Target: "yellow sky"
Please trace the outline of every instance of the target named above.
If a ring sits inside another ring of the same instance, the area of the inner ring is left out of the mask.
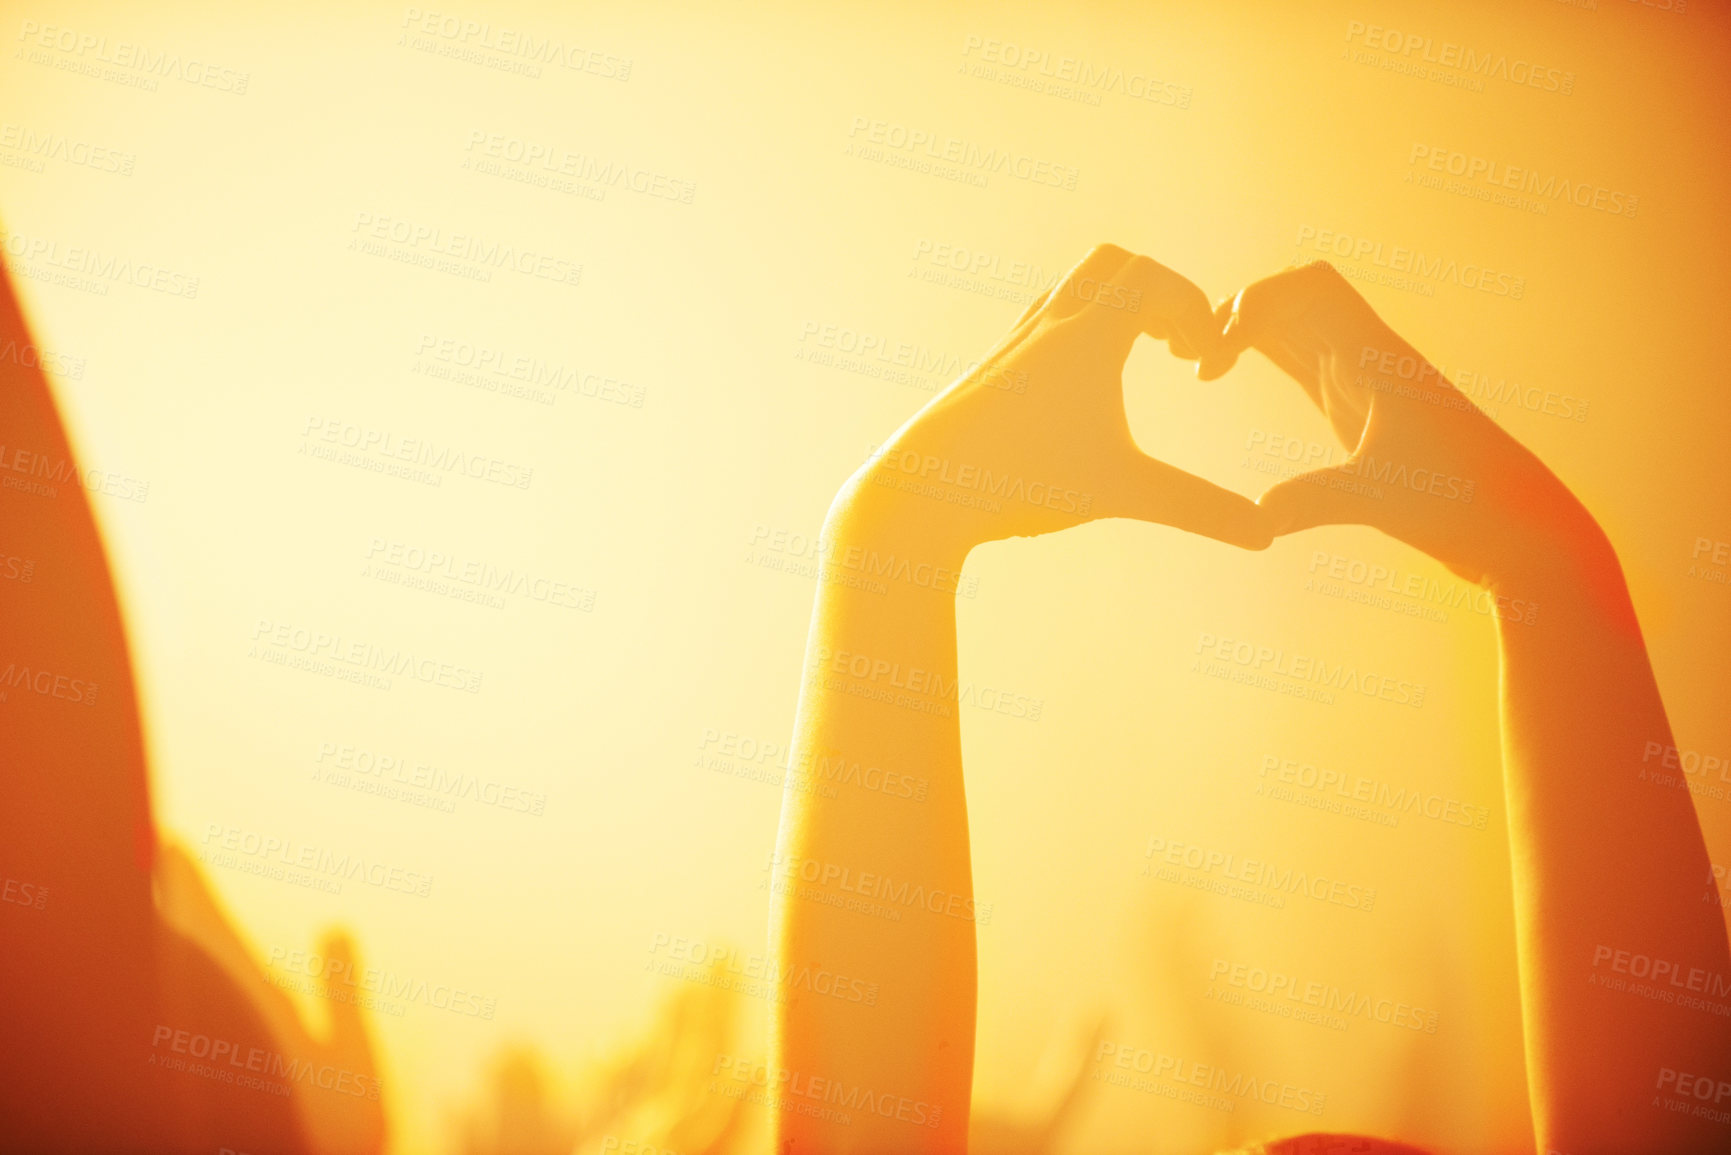
[[[677,982],[647,970],[658,935],[762,948],[777,789],[707,762],[726,742],[787,743],[814,583],[797,568],[838,483],[946,378],[909,369],[978,357],[1020,312],[1027,286],[1107,239],[1155,256],[1218,297],[1295,259],[1333,256],[1375,277],[1399,247],[1438,271],[1359,287],[1432,360],[1481,384],[1484,404],[1585,498],[1621,550],[1681,747],[1730,752],[1731,586],[1689,572],[1698,543],[1731,540],[1730,411],[1717,344],[1725,285],[1725,23],[1704,9],[1528,0],[1431,14],[1412,4],[957,8],[650,5],[571,11],[530,2],[450,13],[388,5],[293,5],[261,17],[186,5],[59,4],[0,26],[0,204],[9,256],[85,463],[133,483],[98,501],[137,649],[160,822],[197,848],[237,831],[364,857],[433,881],[426,896],[350,881],[335,895],[220,863],[210,874],[260,952],[306,950],[327,923],[350,924],[368,964],[497,999],[491,1021],[420,1005],[377,1020],[400,1151],[441,1151],[441,1114],[502,1042],[530,1038],[569,1070],[638,1029]],[[1488,617],[1457,605],[1440,616],[1363,602],[1378,582],[1454,582],[1431,561],[1362,529],[1315,531],[1254,556],[1158,527],[1114,522],[976,551],[959,615],[963,678],[1043,701],[1038,721],[963,711],[977,894],[995,910],[982,932],[978,1102],[1015,1104],[1059,1047],[1106,1014],[1111,1038],[1325,1091],[1329,1130],[1406,1128],[1472,1150],[1520,1135],[1525,1124]],[[1259,360],[1208,386],[1149,344],[1125,373],[1131,425],[1146,451],[1252,496],[1329,433],[1300,393]],[[1188,1150],[1317,1120],[1254,1104],[1231,1116],[1102,1086],[1075,1135],[1076,1150]],[[1270,860],[1377,892],[1370,911],[1298,898],[1279,910],[1142,875],[1151,840]],[[1209,677],[1197,661],[1224,641],[1349,662],[1426,688],[1423,704],[1313,700]],[[1311,979],[1438,1011],[1435,1035],[1357,1018],[1341,1030],[1223,1002],[1222,963]],[[1405,813],[1396,825],[1319,808],[1305,765],[1455,801],[1484,826]],[[447,810],[356,790],[382,756],[492,783]],[[1602,191],[1601,205],[1494,199],[1512,167]],[[1455,42],[1526,64],[1533,84],[1415,63]],[[1731,857],[1731,797],[1699,806],[1714,861]],[[529,75],[516,48],[525,34],[579,49]],[[524,580],[493,604],[416,587],[469,590],[505,572]],[[979,182],[945,153],[1015,155]],[[456,449],[478,477],[426,466]],[[426,673],[368,673],[405,653]],[[1479,292],[1467,267],[1505,275]]]

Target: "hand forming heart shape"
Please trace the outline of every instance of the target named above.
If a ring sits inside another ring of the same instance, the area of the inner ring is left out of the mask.
[[[953,546],[1049,532],[1099,517],[1131,517],[1175,526],[1255,550],[1273,537],[1328,523],[1371,525],[1433,556],[1467,580],[1496,591],[1518,578],[1532,579],[1532,559],[1573,556],[1597,541],[1595,525],[1552,472],[1479,410],[1387,324],[1335,269],[1324,263],[1290,269],[1248,286],[1211,313],[1201,290],[1182,276],[1147,258],[1103,244],[1033,303],[983,362],[910,419],[870,460],[842,495],[862,510],[885,491],[935,500],[918,517]],[[1204,381],[1221,377],[1251,347],[1263,353],[1304,388],[1350,454],[1340,464],[1276,483],[1256,503],[1139,452],[1131,438],[1122,402],[1122,369],[1136,336],[1165,339],[1174,355],[1195,361]]]
[[[1499,629],[1509,822],[1535,1130],[1541,1145],[1618,1150],[1691,1150],[1688,1121],[1649,1120],[1619,1105],[1642,1098],[1658,1063],[1708,1070],[1727,1045],[1717,1024],[1672,1022],[1658,1009],[1581,993],[1580,970],[1605,942],[1664,943],[1671,956],[1731,970],[1723,923],[1691,898],[1709,862],[1687,793],[1652,791],[1628,769],[1672,740],[1615,553],[1591,516],[1550,471],[1477,409],[1383,321],[1337,271],[1324,264],[1291,269],[1252,284],[1211,312],[1199,288],[1155,261],[1102,245],[1033,304],[982,363],[917,412],[841,487],[824,526],[831,557],[890,575],[915,565],[957,573],[973,545],[1118,515],[1168,524],[1256,550],[1278,535],[1338,522],[1379,527],[1494,592],[1502,628],[1518,604],[1542,603],[1543,616]],[[881,999],[868,1016],[819,1000],[777,1008],[770,1065],[777,1075],[820,1070],[853,1085],[907,1087],[925,1123],[843,1128],[791,1111],[777,1114],[774,1144],[807,1151],[965,1151],[974,1036],[976,921],[961,752],[955,602],[924,587],[851,582],[825,564],[814,610],[789,766],[915,767],[931,787],[917,807],[876,795],[788,792],[771,868],[775,957],[882,977]],[[1278,482],[1257,503],[1144,455],[1134,446],[1123,407],[1122,368],[1140,334],[1161,339],[1212,381],[1254,347],[1295,378],[1323,413],[1349,453],[1341,464]],[[1018,716],[1023,703],[994,690],[990,709]],[[895,908],[902,894],[921,895],[919,912]]]

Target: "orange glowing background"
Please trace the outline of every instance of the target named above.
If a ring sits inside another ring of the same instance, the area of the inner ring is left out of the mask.
[[[458,1151],[500,1053],[534,1047],[557,1119],[596,1117],[596,1091],[675,998],[729,1000],[701,981],[709,951],[763,952],[779,794],[770,773],[788,746],[814,589],[808,551],[838,484],[904,419],[994,342],[1030,297],[1100,240],[1148,253],[1220,297],[1295,260],[1336,259],[1377,309],[1581,495],[1618,547],[1681,749],[1731,755],[1731,584],[1711,554],[1731,537],[1731,396],[1725,387],[1727,17],[1716,5],[1592,2],[1027,5],[559,5],[520,1],[448,11],[368,2],[218,12],[199,5],[38,4],[0,25],[0,212],[6,253],[83,467],[105,471],[96,507],[134,644],[158,825],[193,850],[256,953],[286,982],[327,925],[350,928],[367,967],[473,997],[492,1017],[405,998],[373,1016],[395,1153]],[[1040,702],[1038,719],[962,709],[981,958],[975,1114],[996,1121],[1039,1118],[1088,1063],[1093,1037],[1261,1073],[1327,1096],[1321,1123],[1467,1152],[1529,1146],[1489,618],[1469,606],[1370,589],[1369,576],[1433,591],[1459,587],[1437,563],[1367,529],[1327,528],[1245,555],[1169,530],[1119,520],[975,551],[958,602],[962,678]],[[1145,341],[1125,372],[1131,426],[1145,451],[1250,496],[1334,442],[1306,399],[1259,358],[1208,385]],[[1052,1151],[1197,1152],[1318,1125],[1319,1118],[1251,1101],[1230,1114],[1088,1080]],[[1304,700],[1199,673],[1205,637],[1352,662],[1424,688],[1422,704]],[[1278,908],[1143,875],[1151,840],[1265,860],[1376,892],[1361,908],[1294,897]],[[1362,1014],[1313,1023],[1237,1005],[1236,966],[1403,1003],[1435,1032]],[[258,874],[219,852],[231,833],[358,855],[409,881],[321,890]],[[430,661],[453,672],[378,687],[277,661],[317,635]],[[1541,83],[1386,68],[1386,29],[1536,65]],[[430,483],[385,472],[387,449],[413,440],[485,457],[491,473]],[[1306,766],[1439,799],[1435,816],[1317,789]],[[917,134],[1027,161],[962,180],[904,141]],[[1731,782],[1696,803],[1713,861],[1731,863]],[[762,1056],[768,1003],[737,996],[727,1053]],[[1512,167],[1593,191],[1584,203],[1493,186]],[[523,66],[522,36],[582,46],[581,67]],[[112,60],[122,41],[203,65],[163,70]],[[750,1151],[764,1124],[751,1106],[719,1149]],[[1419,251],[1421,271],[1378,283],[1396,249]],[[1504,274],[1487,293],[1463,283],[1467,266]],[[153,268],[145,284],[104,274],[117,263]],[[371,436],[361,467],[327,453]],[[476,257],[501,245],[530,271]]]

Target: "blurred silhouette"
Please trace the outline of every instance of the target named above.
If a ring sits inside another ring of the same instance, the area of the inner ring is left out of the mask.
[[[1105,1033],[1106,1020],[1101,1020],[1073,1047],[1065,1069],[1065,1080],[1046,1101],[1030,1111],[1019,1112],[1014,1118],[984,1110],[974,1110],[971,1121],[969,1148],[975,1155],[1047,1155],[1060,1149],[1062,1139],[1078,1114],[1090,1088],[1089,1073],[1096,1050]]]
[[[484,1099],[455,1124],[459,1155],[567,1155],[574,1150],[576,1128],[557,1107],[543,1061],[534,1047],[508,1047],[495,1059],[487,1080]]]
[[[270,986],[190,861],[177,851],[158,853],[140,723],[121,611],[76,460],[36,357],[0,359],[0,454],[10,471],[0,493],[0,516],[11,547],[37,563],[29,586],[11,582],[0,598],[0,666],[6,686],[0,711],[0,871],[45,896],[40,910],[0,909],[0,1016],[7,1033],[0,1055],[0,1150],[23,1152],[214,1152],[224,1147],[269,1155],[358,1155],[380,1151],[385,1140],[379,1087],[358,1009],[333,1007],[330,1038],[321,1041],[303,1027],[285,995]],[[9,277],[0,278],[0,344],[27,350],[33,343]]]
[[[762,1069],[761,1056],[742,1053],[737,1035],[739,996],[724,983],[725,971],[716,968],[705,983],[674,990],[661,1001],[651,1022],[644,1031],[607,1049],[607,1058],[581,1076],[569,1096],[561,1096],[541,1052],[525,1044],[503,1048],[491,1061],[481,1097],[451,1117],[458,1155],[751,1155],[767,1147],[768,1129],[761,1104],[730,1094],[741,1086],[713,1074],[720,1058]],[[1099,1039],[1098,1029],[1068,1054],[1061,1085],[1014,1118],[983,1111],[974,1117],[971,1149],[979,1155],[1049,1155],[1087,1090],[1088,1059]]]

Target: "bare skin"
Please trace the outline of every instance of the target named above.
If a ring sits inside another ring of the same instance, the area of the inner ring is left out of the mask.
[[[846,786],[835,798],[789,790],[774,861],[773,944],[785,973],[810,964],[881,985],[875,1006],[794,991],[775,1019],[770,1073],[782,1096],[774,1147],[777,1152],[957,1152],[966,1150],[975,1024],[975,920],[960,747],[954,594],[892,581],[887,595],[822,582],[814,610],[795,734],[793,766],[809,770],[825,757],[929,780],[924,801]],[[970,549],[986,541],[1055,532],[1100,517],[1128,517],[1170,525],[1255,549],[1268,543],[1260,512],[1246,499],[1141,454],[1129,433],[1122,400],[1122,367],[1138,335],[1166,339],[1184,357],[1210,338],[1211,313],[1199,288],[1152,261],[1103,245],[1028,310],[981,366],[923,407],[839,492],[825,525],[835,551],[859,550],[959,572]],[[890,1104],[842,1123],[821,1114],[831,1092],[846,1097],[857,1087]]]
[[[1715,1015],[1602,987],[1618,950],[1676,962],[1672,985],[1687,993],[1690,973],[1731,974],[1731,956],[1719,907],[1700,900],[1710,864],[1691,796],[1641,779],[1638,771],[1651,744],[1675,744],[1616,553],[1593,517],[1553,473],[1442,378],[1330,265],[1316,264],[1257,281],[1218,309],[1222,340],[1202,362],[1203,377],[1218,377],[1245,349],[1256,348],[1293,377],[1327,417],[1350,456],[1343,465],[1283,481],[1259,499],[1278,535],[1336,523],[1370,525],[1423,551],[1498,597],[1503,751],[1528,1078],[1538,1148],[1578,1155],[1634,1151],[1699,1152],[1725,1149],[1725,1125],[1653,1105],[1654,1098],[1682,1074],[1731,1079],[1731,1030]]]
[[[1676,975],[1731,974],[1731,954],[1717,907],[1699,901],[1709,861],[1689,795],[1639,780],[1642,753],[1673,741],[1617,557],[1596,522],[1557,477],[1443,379],[1328,265],[1288,271],[1249,286],[1203,323],[1196,315],[1197,289],[1162,267],[1108,247],[1097,250],[1023,317],[982,366],[918,413],[840,491],[825,527],[833,549],[868,551],[957,570],[976,543],[1055,531],[1101,516],[1138,516],[1258,549],[1266,537],[1334,523],[1371,525],[1429,554],[1497,599],[1502,725],[1530,1091],[1539,1150],[1708,1152],[1722,1141],[1721,1125],[1653,1104],[1666,1079],[1731,1075],[1727,1030],[1714,1016],[1599,986],[1618,950],[1676,961]],[[808,961],[882,985],[874,1007],[796,995],[777,1010],[768,1079],[780,1089],[776,1152],[964,1151],[974,1025],[974,908],[959,747],[953,598],[919,588],[872,594],[825,582],[815,606],[795,738],[795,767],[808,773],[823,758],[923,776],[933,784],[924,802],[853,790],[828,799],[790,788],[770,877],[775,894],[773,940],[785,973]],[[1164,338],[1212,380],[1253,347],[1297,379],[1353,454],[1340,466],[1280,483],[1258,501],[1261,523],[1230,494],[1140,455],[1124,427],[1118,374],[1136,336]],[[975,502],[985,474],[1042,481],[1065,495],[1062,506]],[[1263,1152],[1417,1152],[1387,1138],[1307,1134],[1265,1145]],[[901,1117],[825,1118],[822,1105],[862,1088],[893,1102]],[[937,901],[898,908],[909,889]]]

